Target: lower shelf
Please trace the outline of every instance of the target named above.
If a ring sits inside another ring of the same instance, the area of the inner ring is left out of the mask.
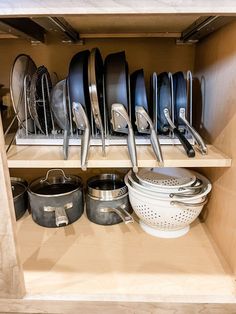
[[[42,299],[108,301],[191,302],[227,302],[225,303],[236,302],[234,278],[216,253],[202,223],[196,222],[192,225],[189,234],[177,239],[158,239],[144,233],[137,223],[130,225],[121,224],[107,227],[96,225],[88,221],[85,216],[72,225],[58,229],[47,229],[36,225],[29,215],[17,222],[17,238],[20,250],[20,255],[23,265],[27,294],[26,299]]]

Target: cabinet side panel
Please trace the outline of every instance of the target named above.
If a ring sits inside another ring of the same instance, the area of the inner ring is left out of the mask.
[[[9,171],[7,166],[7,162],[5,150],[4,139],[2,129],[2,122],[0,117],[0,183],[1,181],[0,188],[0,237],[0,298],[19,298],[23,296],[25,292],[24,284],[23,271],[18,257],[16,244],[15,237],[15,226],[14,207],[12,197],[11,187],[10,182]]]
[[[198,45],[196,51],[195,72],[197,77],[205,87],[204,113],[202,118],[203,124],[202,132],[208,140],[218,148],[223,151],[233,159],[232,167],[228,169],[208,169],[204,171],[210,178],[214,184],[207,212],[205,212],[206,223],[215,241],[216,241],[228,263],[236,275],[236,170],[236,166],[234,158],[236,157],[236,65],[236,43],[235,39],[236,31],[236,23],[232,23],[207,38]]]

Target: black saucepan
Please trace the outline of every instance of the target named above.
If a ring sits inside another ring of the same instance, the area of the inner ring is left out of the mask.
[[[74,222],[80,218],[83,212],[83,197],[82,182],[80,177],[73,175],[66,175],[62,169],[52,169],[47,172],[46,176],[36,179],[29,184],[28,193],[31,212],[33,220],[38,224],[45,227],[60,227],[68,225]],[[60,174],[55,174],[56,171],[61,173]]]
[[[24,180],[21,178],[15,177],[11,177],[11,184],[13,197],[15,213],[16,220],[19,220],[24,214],[28,208],[28,200],[27,191],[28,183]]]

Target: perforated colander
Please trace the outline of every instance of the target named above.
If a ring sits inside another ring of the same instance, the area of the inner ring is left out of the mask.
[[[184,187],[189,186],[195,182],[196,178],[196,176],[189,170],[182,168],[146,168],[144,169],[140,169],[136,175],[140,183],[141,184],[148,187],[155,188],[163,188],[167,187],[169,188]]]
[[[140,225],[143,230],[155,236],[167,238],[172,238],[181,236],[188,232],[189,226],[199,215],[203,207],[207,202],[207,195],[191,198],[186,198],[182,201],[162,200],[149,195],[136,189],[129,184],[128,176],[125,177],[125,182],[128,187],[129,193],[129,197],[132,208],[140,219]],[[199,174],[199,176],[204,183],[210,185],[209,180]],[[209,188],[208,193],[211,192]]]

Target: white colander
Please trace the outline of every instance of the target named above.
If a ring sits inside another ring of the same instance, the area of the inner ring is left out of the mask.
[[[166,188],[164,187],[172,188],[189,186],[195,182],[196,178],[192,171],[189,170],[184,168],[170,167],[172,168],[146,168],[140,169],[136,175],[140,183],[141,184],[148,187],[154,188]]]
[[[184,199],[184,201],[179,201],[163,200],[157,199],[153,196],[148,195],[134,188],[129,184],[127,176],[125,178],[125,182],[128,187],[129,191],[129,197],[132,208],[140,219],[140,225],[143,230],[148,233],[155,236],[165,238],[175,238],[183,235],[187,233],[190,227],[189,226],[199,215],[203,207],[207,202],[206,196],[200,197],[193,199]]]

